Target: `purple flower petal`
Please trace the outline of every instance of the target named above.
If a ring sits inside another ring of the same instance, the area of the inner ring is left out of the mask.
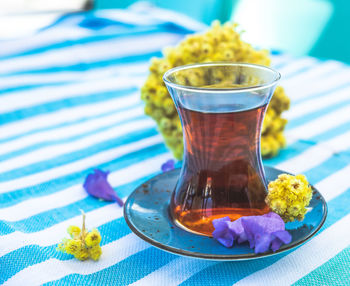
[[[229,221],[228,217],[218,219],[213,221],[214,228],[213,237],[225,246],[230,247],[233,245],[235,238],[239,244],[247,240],[249,243],[251,248],[255,248],[255,253],[261,253],[269,250],[270,248],[274,251],[280,248],[282,244],[290,243],[292,239],[290,234],[285,229],[285,225],[282,219],[278,214],[271,213],[259,216],[252,216],[242,217],[233,222]]]
[[[175,161],[172,159],[171,159],[167,161],[161,165],[161,168],[162,172],[166,172],[174,169],[175,167]]]
[[[240,218],[232,222],[228,223],[228,226],[231,231],[232,232],[234,233],[236,238],[237,238],[237,242],[240,243],[247,241],[247,237],[242,224],[242,218]]]
[[[229,217],[227,217],[229,216],[213,220],[212,222],[215,229],[220,228],[222,227],[227,228],[227,226],[226,222],[231,222]]]
[[[228,231],[226,232],[219,237],[217,238],[218,242],[219,242],[223,245],[228,248],[233,246],[234,238],[234,236]]]
[[[255,247],[255,238],[257,234],[262,235],[265,233],[263,225],[265,220],[267,220],[262,216],[249,216],[247,217],[242,217],[242,225],[244,229],[246,236],[251,248]]]
[[[282,231],[278,231],[271,233],[282,242],[285,244],[287,244],[291,242],[292,241],[292,237],[290,233],[289,232],[285,230],[280,230]]]
[[[232,247],[234,240],[234,234],[229,230],[228,225],[230,221],[229,217],[225,217],[219,219],[213,220],[213,225],[215,229],[213,233],[212,232],[213,237],[226,247]]]
[[[255,253],[262,253],[268,251],[270,247],[273,237],[271,234],[267,233],[262,233],[264,234],[256,234],[255,237]]]
[[[291,242],[292,238],[292,237],[289,232],[285,230],[280,230],[282,231],[277,231],[270,234],[274,237],[274,238],[271,245],[271,248],[274,252],[279,249],[282,245],[283,244],[287,244]]]
[[[274,252],[280,248],[282,246],[283,242],[278,239],[274,239],[271,244],[271,250]]]
[[[107,180],[107,177],[109,173],[108,171],[106,172],[103,171],[98,169],[95,169],[93,174],[89,174],[86,178],[84,183],[83,186],[87,193],[92,196],[108,201],[115,201],[121,206],[123,205],[123,201],[118,197],[113,189]]]

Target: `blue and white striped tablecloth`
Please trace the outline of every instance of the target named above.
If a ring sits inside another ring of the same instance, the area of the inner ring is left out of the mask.
[[[116,191],[124,200],[137,185],[160,172],[160,165],[171,157],[157,131],[154,121],[144,115],[139,90],[146,77],[149,59],[153,56],[160,56],[163,47],[175,44],[187,34],[202,28],[180,15],[152,8],[147,9],[103,11],[66,15],[47,28],[30,37],[0,42],[0,285],[35,285],[39,284],[70,285],[233,285],[350,285],[350,67],[336,61],[321,61],[310,57],[294,58],[283,55],[273,55],[273,64],[283,75],[282,83],[292,100],[291,110],[286,113],[289,123],[286,133],[290,145],[277,157],[264,162],[293,173],[304,173],[326,198],[329,208],[329,215],[320,233],[298,249],[264,259],[242,262],[222,262],[204,261],[176,256],[154,248],[134,235],[126,225],[121,208],[116,204],[100,201],[88,196],[81,187],[85,176],[96,167],[111,171],[109,179]],[[103,254],[99,262],[80,262],[55,250],[57,244],[66,234],[67,226],[81,223],[80,208],[87,212],[87,224],[89,228],[97,227],[102,235]]]

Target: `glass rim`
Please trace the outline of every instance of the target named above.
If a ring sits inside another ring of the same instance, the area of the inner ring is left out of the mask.
[[[205,63],[200,63],[184,65],[172,68],[165,72],[163,76],[163,81],[170,87],[187,91],[197,92],[216,93],[238,93],[244,91],[254,91],[272,87],[280,80],[281,74],[276,70],[272,68],[262,65],[248,63],[238,62],[209,62]],[[241,67],[246,67],[258,69],[267,71],[275,75],[274,79],[264,84],[248,86],[244,87],[232,88],[215,88],[199,87],[183,85],[172,82],[169,78],[175,72],[193,68],[207,67],[209,66],[217,66],[224,67],[222,66]]]

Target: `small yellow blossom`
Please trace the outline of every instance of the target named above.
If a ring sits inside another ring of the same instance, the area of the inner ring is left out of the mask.
[[[95,246],[89,249],[89,257],[94,260],[98,260],[102,253],[102,250],[100,246],[99,245],[95,245]]]
[[[87,231],[85,227],[85,213],[82,211],[83,217],[82,229],[76,226],[69,226],[67,231],[71,237],[71,239],[64,238],[60,244],[59,243],[56,249],[61,252],[73,255],[77,259],[82,261],[86,260],[90,258],[96,261],[99,259],[102,253],[102,250],[99,244],[100,244],[101,240],[101,236],[98,230],[94,229],[90,232]]]
[[[312,189],[305,176],[303,175],[298,175],[294,176],[287,174],[280,174],[276,180],[269,183],[268,188],[269,192],[266,198],[266,203],[268,204],[272,211],[280,215],[286,223],[287,222],[297,220],[302,221],[307,211],[306,207],[308,206],[312,197]]]
[[[93,229],[92,231],[87,234],[85,238],[85,242],[88,247],[92,247],[95,246],[100,243],[101,239],[101,236],[98,230],[97,229]]]
[[[81,229],[79,227],[75,226],[69,226],[67,230],[68,233],[71,237],[72,238],[78,237],[80,235],[81,231]]]

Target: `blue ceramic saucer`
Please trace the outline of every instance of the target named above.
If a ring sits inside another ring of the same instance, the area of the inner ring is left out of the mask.
[[[309,211],[302,222],[294,222],[286,224],[286,229],[292,234],[292,242],[283,246],[275,252],[270,251],[256,255],[253,250],[249,248],[248,243],[239,244],[235,244],[233,248],[226,248],[212,238],[207,237],[188,232],[178,227],[172,220],[169,214],[168,207],[171,195],[177,181],[181,169],[176,169],[171,171],[158,175],[138,187],[128,198],[124,207],[124,216],[128,225],[134,233],[147,242],[161,249],[175,254],[197,258],[215,260],[243,260],[254,259],[273,255],[293,248],[303,243],[312,237],[321,227],[326,219],[327,211],[326,202],[320,193],[313,187],[313,197],[309,206]],[[268,181],[275,180],[280,173],[287,173],[270,167],[265,167],[265,173]]]

